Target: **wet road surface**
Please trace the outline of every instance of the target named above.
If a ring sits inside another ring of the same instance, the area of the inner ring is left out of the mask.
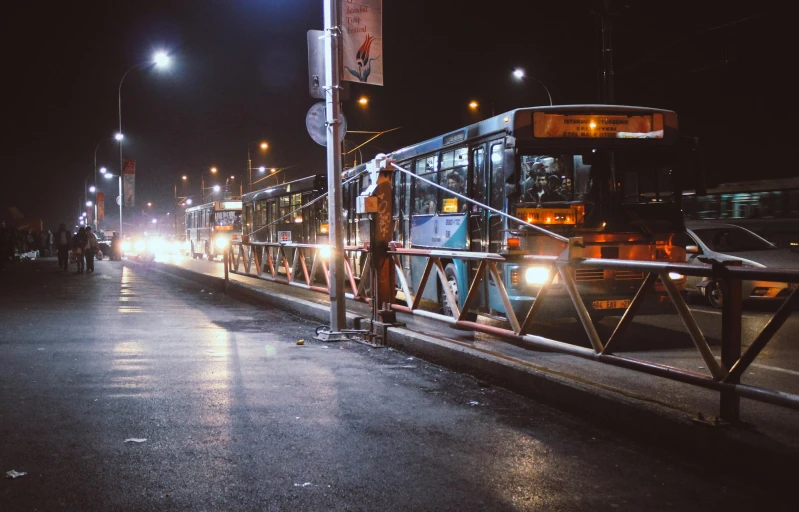
[[[28,472],[22,478],[0,480],[0,510],[37,510],[793,510],[786,483],[749,481],[723,472],[723,468],[622,439],[550,408],[389,349],[374,349],[354,342],[322,344],[312,339],[316,324],[280,311],[269,311],[187,283],[110,261],[97,262],[95,274],[60,273],[52,260],[21,264],[0,275],[0,458],[2,469]]]

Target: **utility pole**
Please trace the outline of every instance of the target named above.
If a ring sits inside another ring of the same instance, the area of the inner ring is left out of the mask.
[[[618,12],[611,12],[610,0],[604,0],[602,14],[593,13],[601,19],[602,53],[602,63],[603,67],[602,80],[602,89],[599,94],[605,104],[615,104],[612,40],[612,23],[610,18]]]
[[[332,245],[331,249],[329,298],[330,302],[330,337],[340,339],[342,330],[346,325],[344,290],[343,241],[341,214],[342,209],[341,148],[342,143],[339,131],[340,117],[340,104],[339,100],[340,84],[340,69],[339,52],[340,36],[336,0],[323,0],[324,4],[325,56],[325,92],[327,137],[326,146],[327,152],[329,235]]]

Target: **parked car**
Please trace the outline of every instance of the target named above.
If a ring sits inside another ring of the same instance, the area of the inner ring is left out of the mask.
[[[703,221],[686,221],[687,237],[686,255],[688,263],[703,264],[710,260],[725,261],[740,261],[743,266],[799,269],[799,255],[786,249],[781,249],[758,235],[742,227],[724,223]],[[759,281],[743,281],[742,286],[742,296],[744,300],[770,300],[786,298],[797,285],[788,283]],[[708,277],[688,276],[685,289],[689,292],[701,293],[714,308],[721,308],[723,296],[719,281]]]
[[[103,232],[98,232],[94,234],[97,238],[98,244],[98,248],[100,252],[96,255],[98,260],[100,260],[107,256],[110,257],[111,253],[111,241]]]

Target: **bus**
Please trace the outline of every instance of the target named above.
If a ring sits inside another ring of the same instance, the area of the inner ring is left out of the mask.
[[[196,259],[204,257],[211,259],[224,254],[224,249],[233,241],[240,241],[242,234],[242,201],[217,201],[185,209],[186,236],[192,257]]]
[[[771,241],[779,247],[789,249],[795,252],[799,251],[799,228],[796,223],[799,218],[799,178],[786,178],[724,183],[708,190],[706,195],[698,196],[692,191],[685,191],[683,195],[683,210],[686,220],[710,220],[726,222],[744,227]]]
[[[326,192],[327,184],[325,175],[314,175],[271,187],[244,194],[242,198],[244,216],[243,220],[244,234],[253,242],[267,242],[328,244],[328,221],[327,200],[322,200],[303,207]]]
[[[401,247],[503,254],[506,260],[500,271],[515,313],[527,312],[552,269],[523,262],[520,255],[561,255],[566,244],[537,230],[460,199],[448,192],[454,191],[524,221],[566,237],[583,237],[585,257],[685,262],[685,229],[681,208],[682,189],[694,188],[693,180],[701,175],[694,140],[680,136],[675,112],[659,109],[605,105],[581,105],[519,108],[388,154],[399,166],[446,189],[435,187],[397,171],[393,183],[394,241]],[[577,268],[574,277],[588,310],[596,317],[623,312],[646,277],[642,272]],[[345,245],[358,246],[368,241],[368,233],[355,213],[355,198],[369,184],[364,164],[344,172],[343,215]],[[423,290],[418,290],[425,263],[423,258],[404,256],[402,262],[412,293],[419,293],[446,315],[452,313],[440,285],[431,278]],[[461,307],[478,264],[454,258],[444,264],[447,281]],[[496,283],[489,277],[482,282],[476,312],[502,316],[506,310]],[[555,278],[547,300],[558,311],[574,311],[565,287]],[[662,284],[656,283],[654,296],[640,312],[657,312],[672,307]],[[317,223],[308,232],[320,232],[327,222],[327,215],[302,216]],[[244,196],[245,211],[256,196]],[[682,276],[676,276],[678,288],[684,285]],[[262,199],[272,193],[260,191]],[[268,240],[279,240],[273,232]]]

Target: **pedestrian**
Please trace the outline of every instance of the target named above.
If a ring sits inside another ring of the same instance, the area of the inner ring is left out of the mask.
[[[98,249],[98,243],[96,235],[92,231],[91,227],[87,226],[85,231],[87,242],[85,248],[86,272],[94,273],[94,257]]]
[[[85,228],[81,227],[75,235],[72,240],[73,253],[75,253],[77,265],[77,273],[83,273],[85,266],[85,260],[84,256],[85,248],[88,242]]]
[[[40,254],[38,256],[43,257],[47,256],[46,252],[47,242],[47,234],[43,229],[39,234],[39,248]]]
[[[55,241],[57,249],[59,268],[65,271],[68,270],[69,258],[69,251],[72,239],[72,236],[66,228],[64,223],[61,223],[59,229],[55,234]]]
[[[47,234],[47,256],[53,256],[54,254],[54,236],[51,230],[48,229]]]

